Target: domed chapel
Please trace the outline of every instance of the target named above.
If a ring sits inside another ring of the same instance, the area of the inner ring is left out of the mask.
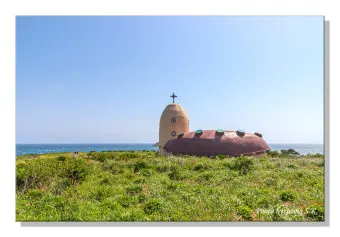
[[[205,130],[199,129],[194,131],[190,131],[189,126],[189,120],[187,115],[181,105],[175,102],[176,95],[174,93],[170,96],[174,102],[166,106],[161,116],[159,126],[159,141],[152,146],[159,146],[159,154],[163,156],[174,155],[210,156],[221,155],[226,155],[230,157],[244,155],[260,155],[270,150],[269,146],[262,137],[262,134],[255,132],[254,134],[245,132],[241,130],[236,130],[236,131],[220,129],[212,130]]]

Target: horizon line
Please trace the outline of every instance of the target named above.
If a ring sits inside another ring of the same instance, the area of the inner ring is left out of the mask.
[[[71,145],[80,144],[154,144],[154,142],[116,142],[95,142],[91,143],[87,142],[82,143],[74,142],[76,143],[71,142],[67,143],[60,143],[56,142],[58,143],[14,143],[17,145],[39,145],[43,144],[50,145],[58,144],[62,145],[73,144]],[[291,143],[283,142],[276,142],[270,143],[272,142],[267,142],[267,144],[308,144],[323,145],[324,143],[325,142],[320,142],[318,143],[314,142],[310,143],[298,142],[289,142]]]

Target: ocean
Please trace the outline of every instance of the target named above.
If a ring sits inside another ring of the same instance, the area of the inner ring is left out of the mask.
[[[72,152],[76,151],[81,152],[97,151],[120,150],[157,150],[157,147],[153,147],[151,143],[127,144],[119,144],[114,144],[16,144],[16,155],[18,156],[28,154],[40,154],[62,152]],[[272,150],[281,151],[279,150],[292,148],[298,152],[302,155],[310,154],[314,154],[318,153],[323,154],[323,144],[268,144]]]

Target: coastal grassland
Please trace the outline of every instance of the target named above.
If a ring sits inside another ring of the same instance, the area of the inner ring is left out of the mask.
[[[224,156],[212,157],[200,157],[182,156],[160,157],[155,151],[101,152],[79,153],[75,158],[71,153],[17,156],[16,167],[16,221],[23,221],[324,221],[324,159],[322,155],[313,155],[297,157],[273,153],[261,158],[246,157],[228,158]]]

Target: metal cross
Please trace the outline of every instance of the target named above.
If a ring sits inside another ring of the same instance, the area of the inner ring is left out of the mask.
[[[174,100],[177,96],[173,93],[173,95],[169,96],[173,98],[173,102],[174,104]]]

